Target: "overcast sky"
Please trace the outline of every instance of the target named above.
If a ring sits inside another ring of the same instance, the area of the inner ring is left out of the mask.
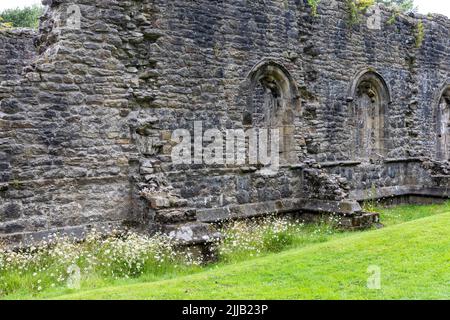
[[[416,4],[419,8],[419,12],[426,14],[431,12],[434,13],[439,13],[444,14],[450,17],[450,0],[415,0]],[[0,0],[0,10],[7,8],[14,8],[18,6],[23,6],[30,5],[36,3],[40,3],[40,0]]]

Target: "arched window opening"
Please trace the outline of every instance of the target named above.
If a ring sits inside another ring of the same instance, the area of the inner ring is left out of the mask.
[[[387,156],[389,148],[387,113],[390,102],[390,94],[386,83],[382,77],[374,71],[370,70],[365,70],[358,75],[353,83],[351,88],[352,108],[352,120],[354,128],[353,139],[353,158],[366,159],[383,158]]]
[[[244,125],[248,127],[256,128],[279,129],[280,141],[279,140],[280,152],[280,160],[281,164],[297,163],[297,158],[294,143],[294,120],[295,114],[300,110],[300,101],[297,88],[292,78],[287,70],[283,66],[271,61],[261,63],[254,67],[249,76],[250,85],[249,92],[249,100],[247,104],[247,109],[244,114]]]
[[[436,127],[437,137],[436,148],[437,146],[436,154],[436,158],[439,160],[446,161],[450,160],[450,127],[450,84],[441,92],[440,97],[437,104],[437,112]]]

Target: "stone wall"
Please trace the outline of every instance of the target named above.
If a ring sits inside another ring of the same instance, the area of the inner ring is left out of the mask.
[[[2,178],[0,212],[0,234],[25,234],[76,226],[80,226],[80,232],[87,225],[95,225],[112,222],[121,222],[129,220],[133,212],[133,186],[130,182],[135,154],[126,115],[120,106],[127,103],[129,86],[125,84],[126,68],[115,55],[114,39],[121,40],[119,36],[101,29],[107,26],[96,16],[102,5],[86,1],[90,5],[83,8],[83,18],[86,24],[96,23],[95,27],[75,31],[58,28],[58,24],[64,22],[67,3],[54,1],[47,10],[35,42],[38,54],[23,71],[23,77],[15,82],[1,82],[1,92],[5,92],[1,104],[0,118],[2,133],[7,135],[3,143],[10,170],[8,175]],[[113,13],[117,10],[105,3],[108,11]],[[36,52],[28,46],[27,51]]]
[[[436,101],[449,83],[449,20],[441,16],[395,16],[382,6],[372,9],[351,25],[346,1],[322,0],[315,17],[305,0],[223,1],[130,0],[126,1],[44,0],[48,7],[35,40],[37,55],[31,55],[30,39],[21,54],[30,56],[19,59],[26,67],[21,78],[13,82],[3,81],[0,87],[1,161],[6,173],[1,173],[0,234],[33,233],[50,229],[125,221],[152,230],[162,225],[170,230],[187,225],[205,234],[205,226],[200,223],[222,218],[257,215],[269,212],[316,211],[361,213],[354,201],[374,186],[388,195],[390,188],[398,187],[407,192],[422,185],[425,189],[445,185],[445,181],[436,182],[431,171],[421,164],[436,154]],[[272,98],[281,108],[273,120],[281,123],[285,139],[282,168],[270,176],[251,166],[174,165],[170,156],[174,144],[171,138],[172,131],[180,128],[193,130],[194,121],[202,121],[203,128],[242,129],[257,125],[265,111],[257,102]],[[375,116],[362,127],[378,141],[361,140],[358,108],[366,100],[374,104]],[[73,3],[81,10],[80,28],[67,28],[68,22],[77,24]],[[358,140],[362,146],[379,146],[368,152],[355,152]],[[264,96],[271,85],[275,86],[272,97]],[[381,26],[373,30],[373,19]]]
[[[33,39],[35,35],[35,32],[27,29],[18,29],[10,30],[6,29],[1,31],[0,40],[0,57],[2,58],[0,68],[0,81],[8,81],[19,80],[21,76],[23,68],[29,64],[36,55],[33,43]]]
[[[0,35],[0,52],[1,62],[0,69],[0,82],[5,82],[14,85],[18,83],[13,81],[20,79],[22,70],[30,61],[34,55],[34,48],[32,41],[34,33],[26,30],[5,30]],[[10,156],[12,151],[10,145],[11,130],[6,129],[1,131],[0,168],[0,182],[4,182],[9,181],[11,168],[10,165]],[[2,112],[8,114],[12,114],[18,111],[19,105],[12,103],[2,107]],[[0,92],[0,102],[7,96],[9,91],[4,88]]]

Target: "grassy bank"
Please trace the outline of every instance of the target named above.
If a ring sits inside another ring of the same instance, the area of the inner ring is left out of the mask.
[[[227,228],[225,241],[219,245],[219,262],[213,265],[200,266],[196,263],[173,265],[173,261],[180,261],[170,256],[170,247],[154,246],[161,241],[142,239],[109,240],[105,242],[92,241],[88,247],[81,247],[63,243],[53,260],[44,255],[45,268],[39,260],[26,271],[14,268],[0,272],[0,299],[27,299],[57,297],[75,294],[73,298],[125,298],[203,298],[195,283],[210,280],[210,276],[224,282],[225,289],[229,286],[230,292],[206,285],[207,292],[215,292],[215,298],[244,298],[263,297],[282,298],[341,298],[352,297],[396,297],[364,290],[368,275],[366,273],[369,263],[383,268],[383,282],[391,277],[390,271],[395,272],[396,261],[391,261],[395,256],[387,249],[398,250],[398,257],[417,256],[421,250],[433,256],[423,271],[411,271],[406,273],[414,278],[413,272],[418,272],[419,279],[424,274],[432,275],[443,263],[433,258],[439,242],[449,238],[450,231],[444,222],[440,228],[421,227],[421,223],[434,223],[432,219],[443,219],[450,210],[450,201],[442,205],[416,206],[403,206],[387,209],[380,209],[386,229],[361,232],[342,232],[324,223],[309,225],[299,225],[281,220],[266,220],[262,225],[257,221],[235,223]],[[85,266],[81,275],[81,288],[77,290],[67,288],[67,277],[58,252],[66,259],[67,253],[72,252],[78,257],[77,263]],[[135,263],[122,270],[123,258],[129,259],[130,252]],[[55,270],[61,274],[61,281],[55,283],[49,275]],[[251,283],[272,289],[253,292]],[[242,275],[247,281],[239,275],[240,268],[252,270],[254,266],[256,273],[249,274],[246,270]],[[297,288],[285,288],[284,281],[294,283]],[[331,278],[339,282],[338,287],[328,286]],[[353,295],[356,287],[362,290],[360,296]],[[275,297],[277,290],[286,290],[285,294]],[[248,283],[250,288],[241,288],[238,283]],[[319,287],[311,287],[311,282],[317,282]],[[233,281],[224,281],[222,277],[230,277]],[[336,290],[334,297],[327,289]],[[232,291],[240,292],[241,296],[235,296]],[[256,268],[265,261],[267,266]],[[380,253],[379,260],[372,255]],[[446,253],[439,252],[441,259]],[[289,280],[302,279],[297,283]],[[406,237],[409,232],[413,237]],[[336,250],[336,255],[329,255]],[[415,298],[409,295],[404,298]],[[165,255],[168,259],[161,260]]]
[[[258,259],[224,267],[198,274],[171,280],[108,288],[99,290],[82,292],[59,297],[65,299],[446,299],[450,298],[450,212],[384,229],[350,236],[330,242],[292,250]],[[368,270],[369,266],[378,266],[381,271],[381,290],[372,290],[367,288]]]

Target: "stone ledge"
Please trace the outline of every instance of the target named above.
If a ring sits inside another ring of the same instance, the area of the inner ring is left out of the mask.
[[[450,181],[450,175],[431,175],[432,178],[437,179],[449,179]]]
[[[355,190],[350,193],[350,198],[356,201],[375,200],[386,198],[390,198],[404,196],[417,196],[439,198],[450,198],[450,189],[446,188],[433,187],[413,186],[396,186],[394,187],[388,187],[377,189],[375,195],[372,194],[374,190]]]
[[[277,214],[290,213],[300,211],[319,213],[333,213],[347,216],[361,213],[362,210],[359,204],[355,201],[343,201],[339,202],[335,201],[327,201],[311,199],[281,199],[283,200],[272,201],[261,203],[238,205],[234,205],[221,208],[205,209],[197,210],[197,220],[201,222],[212,223],[218,222],[230,219],[247,218],[262,216],[270,214]]]
[[[51,230],[29,232],[3,235],[0,235],[0,243],[6,245],[6,247],[14,249],[15,248],[27,247],[44,240],[51,235],[57,234],[63,236],[67,236],[72,239],[79,241],[83,240],[86,234],[94,229],[105,235],[112,231],[114,229],[122,228],[122,221],[112,221],[108,222],[100,222],[76,226],[67,227],[50,229]]]
[[[324,162],[318,163],[319,166],[323,168],[333,167],[342,166],[357,166],[362,164],[362,162],[360,161],[336,161],[334,162]]]
[[[319,162],[318,165],[319,165],[323,168],[335,167],[344,166],[358,166],[363,164],[365,162],[361,161],[332,161],[330,162]],[[388,158],[383,160],[383,162],[387,164],[396,163],[408,163],[421,162],[425,161],[421,158],[414,157],[410,158]]]
[[[75,183],[78,185],[88,185],[94,182],[100,182],[111,183],[118,182],[129,181],[129,177],[126,175],[119,175],[115,176],[86,177],[74,178],[48,179],[29,180],[19,181],[14,183],[10,182],[0,184],[0,190],[14,189],[18,188],[12,185],[16,183],[19,188],[28,187],[58,186],[65,186],[70,183]]]
[[[30,38],[35,36],[38,34],[37,30],[36,30],[29,28],[6,28],[4,29],[0,29],[0,36],[19,37],[23,36],[27,37],[31,37]]]
[[[420,158],[413,157],[411,158],[389,158],[384,160],[385,163],[406,163],[419,162],[419,163],[424,161],[424,159]]]

